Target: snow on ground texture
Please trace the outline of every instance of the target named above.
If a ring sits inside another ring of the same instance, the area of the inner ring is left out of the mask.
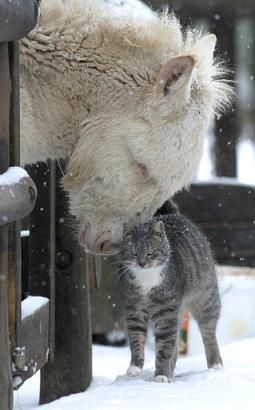
[[[221,350],[224,363],[224,369],[216,371],[207,369],[204,355],[194,357],[180,358],[177,363],[174,380],[171,384],[161,384],[153,382],[154,356],[153,350],[147,346],[146,355],[145,369],[136,379],[130,379],[123,375],[128,367],[130,355],[128,347],[116,348],[97,346],[93,346],[93,357],[94,377],[90,388],[85,392],[60,399],[52,403],[38,407],[39,375],[37,374],[26,382],[19,391],[15,393],[15,404],[14,409],[29,410],[82,410],[86,409],[93,410],[188,410],[255,410],[255,338],[251,338],[225,346]]]

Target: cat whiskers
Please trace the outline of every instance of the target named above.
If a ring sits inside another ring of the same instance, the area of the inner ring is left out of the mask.
[[[133,275],[131,270],[129,269],[132,267],[132,263],[128,263],[123,266],[118,267],[114,273],[118,276],[121,284],[124,284],[131,279],[132,279]]]

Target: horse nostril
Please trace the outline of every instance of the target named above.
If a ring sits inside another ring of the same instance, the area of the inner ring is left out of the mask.
[[[100,251],[104,253],[106,253],[110,250],[111,246],[111,242],[108,240],[103,241],[100,245]]]

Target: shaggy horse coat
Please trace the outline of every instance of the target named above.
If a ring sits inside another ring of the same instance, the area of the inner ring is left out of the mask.
[[[41,15],[37,26],[21,43],[21,153],[23,164],[51,158],[68,158],[67,173],[63,179],[63,185],[69,194],[71,212],[80,220],[80,241],[86,249],[95,253],[110,254],[117,252],[122,235],[122,223],[131,221],[139,214],[142,222],[148,220],[162,203],[180,189],[189,184],[200,160],[204,134],[215,110],[221,111],[229,102],[229,88],[221,78],[224,73],[219,63],[214,63],[213,56],[216,39],[212,34],[204,35],[192,29],[182,33],[179,22],[171,15],[157,15],[149,21],[138,22],[128,18],[114,18],[102,8],[84,4],[84,0],[74,0],[65,4],[58,0],[41,0]]]

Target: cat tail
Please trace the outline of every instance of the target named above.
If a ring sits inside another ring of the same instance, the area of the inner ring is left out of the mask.
[[[166,215],[171,214],[178,214],[180,213],[178,205],[171,199],[168,199],[168,200],[164,202],[162,206],[157,210],[154,216]]]

